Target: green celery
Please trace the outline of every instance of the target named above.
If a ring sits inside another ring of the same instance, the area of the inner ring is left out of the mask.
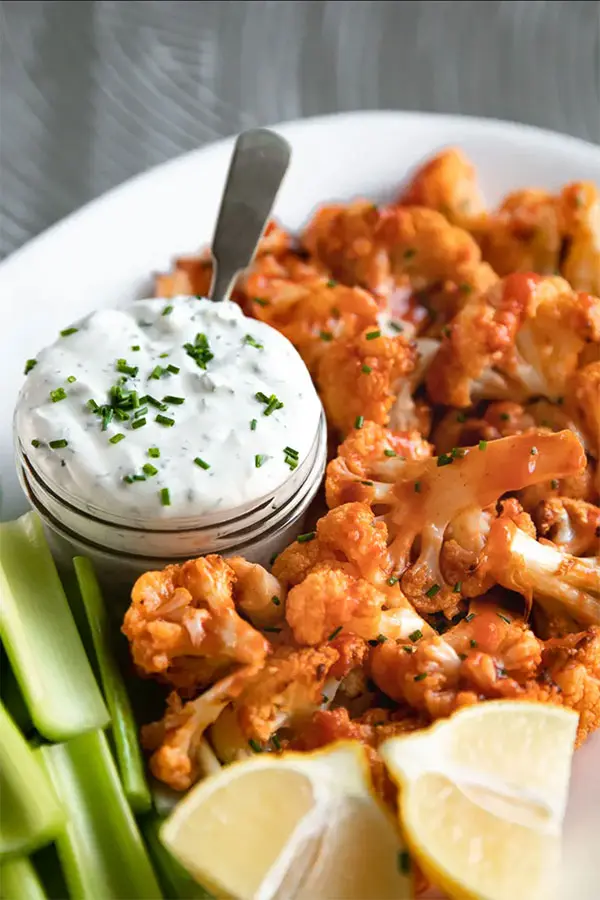
[[[106,737],[102,731],[94,731],[79,736],[64,744],[46,745],[40,751],[68,816],[66,827],[55,842],[70,896],[82,900],[158,900],[162,896],[137,825],[122,788]]]
[[[0,644],[0,697],[8,712],[23,735],[28,736],[33,730],[32,721],[23,696],[4,651]]]
[[[109,717],[72,616],[39,519],[35,513],[29,513],[15,521],[0,524],[0,590],[3,600],[0,610],[0,635],[29,709],[34,724],[41,734],[49,740],[65,740],[80,733],[108,725]]]
[[[159,836],[159,830],[163,819],[156,815],[144,816],[140,823],[166,897],[170,900],[208,900],[213,897],[193,879],[162,843]]]
[[[46,894],[34,867],[29,859],[25,857],[18,857],[5,863],[0,866],[0,897],[4,900],[46,900]]]
[[[4,707],[0,703],[0,859],[3,863],[8,857],[25,855],[55,838],[64,825],[64,815],[45,771]]]
[[[139,744],[138,729],[124,681],[114,654],[108,616],[92,563],[87,558],[77,557],[73,561],[81,595],[86,613],[105,698],[111,716],[112,728],[119,768],[126,796],[134,811],[139,813],[147,811],[153,806],[145,772],[145,768]]]

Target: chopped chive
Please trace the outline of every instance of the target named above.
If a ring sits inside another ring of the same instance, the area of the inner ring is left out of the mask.
[[[406,260],[413,258],[416,254],[416,249],[412,248],[408,248],[404,251],[403,255]]]
[[[437,467],[441,467],[452,464],[454,458],[450,454],[442,453],[437,458]]]
[[[135,366],[129,366],[126,361],[127,360],[121,358],[117,360],[116,367],[116,371],[122,374],[128,375],[134,377],[139,373],[139,367]]]
[[[464,458],[468,452],[463,448],[453,447],[451,451],[451,455],[454,459],[459,458]]]
[[[171,314],[174,308],[172,304],[169,304],[163,308],[161,315],[166,316]]]
[[[271,599],[273,604],[276,606],[280,606],[281,602],[279,597],[277,596],[273,596]]]
[[[205,334],[199,333],[195,336],[194,344],[189,343],[183,344],[187,354],[195,361],[197,366],[205,370],[209,361],[213,360],[214,356],[210,349],[208,340]]]
[[[551,487],[554,491],[555,490],[559,488],[559,481],[556,479],[552,479],[551,483]]]
[[[512,620],[508,617],[500,613],[497,613],[497,616],[506,623],[508,624],[512,624]]]
[[[262,454],[256,454],[255,457],[255,467],[258,468],[262,467],[266,459],[266,456]]]
[[[122,433],[117,433],[108,440],[112,444],[117,444],[124,439],[125,439],[126,435]]]
[[[398,583],[399,579],[397,576],[391,576],[387,579],[387,583],[389,586],[393,586]]]
[[[434,583],[425,593],[427,597],[432,598],[436,596],[441,590],[441,586],[436,583]]]
[[[170,363],[167,367],[167,371],[171,373],[172,374],[178,374],[180,371],[180,367],[174,365]]]
[[[419,629],[418,629],[414,631],[409,635],[409,640],[414,643],[415,642],[419,640],[423,637],[423,632]]]
[[[28,359],[25,364],[24,371],[24,375],[30,374],[28,373],[33,370],[37,364],[37,360],[35,359]]]
[[[165,371],[163,367],[157,364],[150,374],[149,378],[157,380],[160,379],[164,372]]]
[[[170,496],[170,492],[168,488],[162,488],[160,491],[160,497],[162,506],[170,506],[171,504]]]
[[[244,344],[248,345],[260,350],[264,350],[264,346],[253,337],[247,333],[244,339]]]
[[[389,323],[390,327],[395,331],[401,334],[404,330],[404,326],[396,322],[391,322]]]
[[[385,449],[383,454],[387,457],[395,457],[397,454],[395,450],[391,449]]]
[[[136,430],[143,427],[147,424],[147,419],[144,417],[133,420],[131,427],[132,429]]]
[[[453,593],[461,593],[462,587],[462,581],[461,583],[460,581],[455,584],[453,589]]]
[[[37,439],[33,439],[31,442],[31,444],[34,448],[38,448],[43,445],[41,441]]]
[[[251,299],[254,300],[252,301],[262,307],[265,307],[269,305],[270,301],[263,298],[255,297]]]
[[[296,539],[298,543],[306,543],[312,541],[316,536],[316,531],[310,532],[298,535]]]
[[[538,453],[539,452],[537,447],[535,446],[533,446],[530,451],[530,454],[533,455],[537,455]]]
[[[278,557],[279,553],[275,553],[271,555],[269,562],[270,565],[272,566],[275,562]]]
[[[503,413],[500,415],[500,419],[503,421],[509,421],[510,419],[510,415],[507,413]]]
[[[119,407],[114,410],[114,416],[120,421],[126,421],[130,418],[129,414]]]
[[[268,633],[280,633],[282,629],[280,627],[274,626],[263,626],[261,631]]]
[[[158,473],[158,469],[150,463],[145,463],[142,467],[143,472],[150,477],[154,476]]]
[[[167,427],[171,427],[175,424],[175,420],[169,417],[164,416],[160,414],[155,417],[155,421],[160,424]]]
[[[326,283],[326,286],[330,288],[336,287],[338,283],[337,281],[333,279],[329,279]]]
[[[72,375],[71,375],[66,378],[67,382],[71,384],[76,382],[76,377]]]
[[[148,456],[152,458],[160,458],[160,452],[159,448],[153,447],[152,447],[148,449]]]
[[[67,394],[64,388],[60,387],[56,389],[51,391],[50,392],[50,397],[53,403],[61,401],[67,398]]]
[[[125,483],[132,484],[134,481],[134,479],[132,475],[127,475],[122,477],[124,478],[122,479]]]
[[[363,364],[361,368],[362,373],[366,374],[370,374],[372,372],[372,368],[369,366],[365,364]]]
[[[467,655],[463,653],[459,653],[458,656],[461,661],[464,661],[467,657]]]
[[[99,407],[95,400],[94,400],[90,398],[86,403],[86,405],[91,411],[96,412],[99,410]]]
[[[263,752],[263,749],[258,742],[254,739],[249,739],[248,743],[253,752],[258,754]]]
[[[135,474],[131,476],[131,477],[133,481],[143,482],[146,481],[146,476],[142,474]]]
[[[414,677],[414,681],[417,682],[422,680],[426,678],[427,674],[428,673],[421,673],[415,676]]]
[[[331,332],[327,331],[320,331],[319,335],[321,340],[325,342],[329,342],[333,340],[333,335]]]
[[[416,481],[414,484],[414,490],[416,493],[420,493],[421,491],[421,483],[420,481]]]
[[[174,405],[181,405],[185,402],[185,398],[171,395],[166,395],[163,399],[163,403]]]
[[[287,445],[284,449],[284,453],[292,458],[297,460],[299,456],[299,455],[298,451],[288,446]]]
[[[271,741],[277,752],[281,751],[281,742],[277,734],[276,733],[271,736]]]
[[[403,874],[409,874],[411,866],[410,854],[406,851],[400,851],[398,854],[398,867],[399,871]]]
[[[485,440],[480,440],[478,445],[478,449],[481,451],[485,451],[487,447],[487,441]]]
[[[362,480],[360,483],[364,486],[370,487],[373,486],[374,482],[372,481],[366,480]]]
[[[130,347],[131,351],[135,352],[140,351],[140,345],[133,345]]]
[[[476,640],[472,639],[470,641],[470,647],[472,648],[476,648],[478,645]]]
[[[330,698],[325,694],[323,692],[321,696],[322,702],[322,703],[326,704],[330,702]]]
[[[134,415],[134,419],[138,419],[143,416],[147,414],[149,410],[148,406],[142,406],[144,407],[140,407],[135,411]]]
[[[476,614],[474,613],[470,613],[465,617],[465,621],[468,622],[472,621],[472,619],[474,619]]]
[[[327,640],[330,641],[334,640],[340,633],[343,627],[344,626],[340,625],[330,634]]]
[[[260,402],[267,404],[269,403],[270,398],[262,392],[260,391],[255,394],[255,398]]]
[[[472,287],[469,283],[463,283],[459,285],[459,289],[463,292],[465,293],[469,293],[472,291]]]
[[[159,354],[159,358],[164,359],[164,358],[168,358],[169,354],[168,352],[164,352],[164,353]]]
[[[266,409],[264,411],[264,416],[269,416],[275,411],[279,409],[283,408],[284,405],[274,394],[270,396]]]
[[[373,340],[378,338],[382,335],[381,334],[380,330],[374,330],[376,331],[368,332],[365,336],[367,340]]]
[[[49,447],[54,450],[55,449],[62,449],[68,446],[68,441],[64,439],[54,440],[49,442]]]
[[[409,645],[403,645],[402,649],[403,649],[404,652],[408,654],[412,654],[417,649]]]
[[[194,462],[196,465],[204,470],[208,470],[210,468],[210,464],[209,464],[205,461],[199,457],[195,457]]]
[[[164,410],[166,408],[164,404],[160,401],[150,395],[145,395],[140,398],[140,403],[147,403],[160,410]]]
[[[356,417],[355,422],[355,428],[358,429],[362,429],[362,428],[364,424],[364,416],[360,415]]]
[[[252,419],[250,422],[250,430],[252,431],[256,430],[257,422],[257,420],[256,419]]]
[[[78,332],[79,329],[75,327],[70,327],[60,331],[60,336],[65,337],[66,337]]]
[[[464,423],[466,420],[466,414],[462,412],[459,412],[456,417],[456,421],[459,423]]]
[[[451,330],[450,326],[445,326],[442,330],[442,332],[443,336],[449,338],[451,335]]]

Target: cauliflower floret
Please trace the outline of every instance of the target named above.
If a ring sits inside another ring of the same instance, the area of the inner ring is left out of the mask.
[[[506,588],[522,594],[530,606],[533,599],[552,613],[557,607],[582,625],[600,625],[600,559],[596,557],[577,557],[563,551],[549,541],[541,542],[519,528],[515,522],[501,517],[492,523],[486,549],[488,565],[497,582]]]
[[[448,581],[444,575],[440,559],[447,528],[451,523],[456,530],[461,517],[473,534],[467,550],[483,546],[489,519],[482,513],[505,493],[520,490],[539,481],[549,481],[578,471],[585,466],[585,456],[578,440],[571,431],[554,434],[519,435],[481,444],[474,448],[455,448],[448,454],[436,458],[407,461],[389,457],[373,465],[369,481],[356,476],[343,458],[339,458],[335,470],[336,482],[328,491],[334,496],[347,497],[351,491],[354,499],[381,510],[391,543],[388,549],[393,574],[401,579],[402,591],[423,615],[442,610],[450,617],[458,611],[461,598],[461,586]],[[415,560],[412,554],[416,539],[420,538],[420,549]]]
[[[130,642],[134,662],[144,673],[161,675],[163,679],[180,688],[194,688],[206,685],[235,665],[262,665],[269,649],[269,642],[237,613],[234,602],[233,589],[236,576],[232,568],[218,556],[210,555],[178,565],[169,565],[164,570],[148,572],[138,578],[132,590],[132,602],[125,615],[122,630]]]
[[[354,337],[342,338],[328,345],[320,360],[317,373],[317,383],[330,426],[345,434],[353,428],[357,422],[367,419],[386,426],[393,405],[404,384],[415,370],[418,353],[416,345],[408,341],[401,335],[386,337],[376,328],[369,328]]]
[[[597,186],[591,182],[570,184],[564,188],[561,195],[561,213],[564,230],[567,238],[565,255],[561,265],[561,273],[575,289],[600,295],[600,193]]]
[[[236,607],[246,616],[255,627],[260,628],[275,626],[284,620],[286,594],[284,586],[271,574],[258,564],[251,563],[241,557],[229,557],[226,564],[234,571],[237,580],[234,585],[234,598]]]
[[[354,500],[354,482],[348,482],[348,471],[362,482],[371,478],[378,463],[390,458],[410,459],[417,460],[431,457],[431,445],[423,439],[418,431],[404,432],[396,432],[370,421],[365,421],[361,428],[357,428],[351,431],[345,440],[338,448],[338,456],[328,464],[326,479],[326,496],[328,507],[333,508]]]
[[[202,748],[205,731],[240,692],[246,683],[257,671],[252,667],[245,667],[224,678],[194,700],[183,704],[178,694],[174,692],[169,695],[167,710],[162,720],[142,727],[141,738],[143,746],[153,752],[150,761],[150,769],[155,777],[177,791],[187,790],[202,774]]]
[[[579,713],[579,719],[576,746],[580,746],[590,734],[600,727],[600,628],[591,626],[587,631],[571,635],[565,641],[547,641],[543,659],[549,680],[554,686],[546,686],[549,697],[553,702],[574,710]]]
[[[600,556],[600,508],[592,504],[566,497],[556,497],[543,501],[536,509],[534,517],[539,534],[553,543],[561,550],[575,556]]]
[[[476,230],[485,210],[483,198],[478,185],[475,168],[462,151],[457,148],[451,147],[443,150],[420,166],[412,176],[408,184],[401,193],[398,199],[400,205],[425,207],[436,210],[447,218],[452,224],[460,226],[470,231]]]
[[[434,402],[457,407],[469,407],[473,398],[525,400],[539,395],[554,401],[564,396],[569,378],[576,372],[583,354],[591,342],[594,355],[600,354],[600,300],[589,295],[574,293],[563,279],[518,274],[509,276],[491,288],[485,295],[468,302],[450,324],[447,334],[428,370],[426,381],[429,395]]]
[[[567,387],[566,406],[580,426],[584,445],[589,454],[594,457],[598,464],[597,490],[600,494],[600,360],[584,366],[572,376]]]

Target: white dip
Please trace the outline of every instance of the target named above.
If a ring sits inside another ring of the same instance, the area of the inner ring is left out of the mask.
[[[236,304],[180,297],[171,300],[155,299],[136,302],[125,311],[101,310],[64,331],[53,345],[41,351],[29,371],[17,405],[15,424],[17,437],[40,478],[86,508],[122,515],[176,518],[222,512],[255,501],[280,487],[309,453],[316,435],[322,407],[305,365],[292,345],[270,326],[245,316]]]

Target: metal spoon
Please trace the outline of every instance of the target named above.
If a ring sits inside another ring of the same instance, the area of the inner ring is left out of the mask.
[[[209,295],[210,300],[217,302],[229,299],[236,275],[252,261],[272,208],[276,196],[289,164],[292,149],[286,141],[275,133],[266,129],[256,129],[243,132],[237,138],[228,173],[212,242],[213,274]]]

